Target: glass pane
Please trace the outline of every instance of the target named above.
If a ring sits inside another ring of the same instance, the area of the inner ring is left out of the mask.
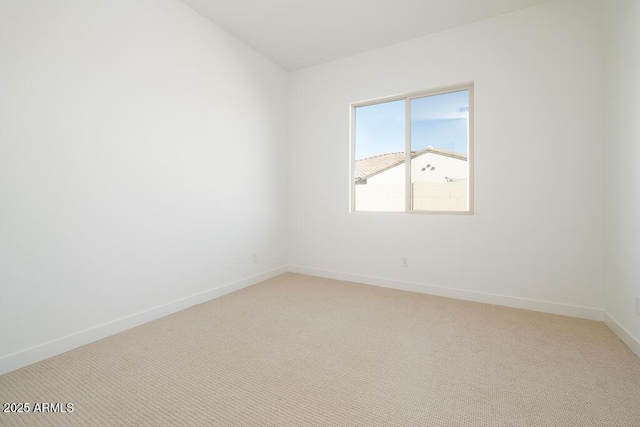
[[[469,164],[468,160],[469,142],[469,90],[448,93],[418,98],[411,100],[411,148],[412,152],[411,171],[411,210],[434,211],[469,211]]]
[[[355,115],[355,211],[405,211],[405,115],[404,100],[403,100],[355,108]]]

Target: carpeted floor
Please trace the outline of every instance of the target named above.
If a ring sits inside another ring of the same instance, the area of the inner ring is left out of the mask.
[[[0,377],[0,402],[56,402],[73,404],[73,413],[0,414],[0,424],[15,426],[165,426],[226,425],[246,426],[640,426],[640,360],[602,323],[292,274],[287,274]]]

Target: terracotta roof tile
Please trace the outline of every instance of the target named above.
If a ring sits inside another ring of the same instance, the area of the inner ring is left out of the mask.
[[[365,180],[380,173],[402,164],[405,162],[405,152],[396,152],[394,153],[387,153],[358,160],[355,163],[355,181]],[[411,159],[427,153],[431,153],[460,159],[467,161],[467,155],[442,149],[429,147],[425,149],[411,152]]]

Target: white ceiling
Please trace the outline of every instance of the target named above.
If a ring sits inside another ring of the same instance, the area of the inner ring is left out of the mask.
[[[403,41],[544,3],[551,0],[181,0],[213,22],[287,70],[294,70],[386,46]]]

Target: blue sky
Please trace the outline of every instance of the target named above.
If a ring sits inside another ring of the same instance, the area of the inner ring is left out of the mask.
[[[411,102],[412,142],[412,150],[420,150],[430,145],[437,148],[441,148],[467,154],[467,122],[468,112],[464,111],[468,104],[468,90],[414,99]],[[405,123],[404,100],[390,102],[356,108],[355,126],[356,150],[356,160],[385,153],[404,151],[405,141]]]

